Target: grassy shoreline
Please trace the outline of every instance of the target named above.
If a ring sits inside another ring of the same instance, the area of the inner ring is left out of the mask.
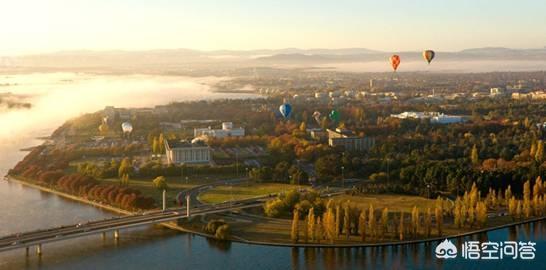
[[[417,239],[401,241],[396,241],[372,243],[340,243],[336,244],[318,243],[302,243],[282,242],[266,241],[248,240],[238,235],[232,235],[230,241],[255,245],[277,246],[284,247],[321,248],[352,248],[394,246],[436,242],[446,239],[450,239],[464,237],[487,232],[523,224],[545,220],[546,217],[536,217],[531,219],[516,221],[500,225],[474,230],[453,235],[448,235],[423,239]],[[16,182],[22,185],[57,195],[64,198],[86,204],[123,215],[130,215],[136,213],[105,204],[100,203],[42,186],[25,181],[13,176],[7,176],[8,181]],[[164,227],[182,232],[194,234],[205,237],[213,237],[201,231],[196,224],[188,223],[192,228],[183,227],[173,222],[158,224]]]

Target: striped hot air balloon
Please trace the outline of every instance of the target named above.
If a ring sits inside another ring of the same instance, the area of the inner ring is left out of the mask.
[[[395,54],[390,57],[390,62],[392,67],[394,71],[396,71],[400,63],[400,56]]]
[[[435,55],[435,52],[431,50],[427,50],[423,51],[423,57],[428,63],[429,65],[433,59]]]

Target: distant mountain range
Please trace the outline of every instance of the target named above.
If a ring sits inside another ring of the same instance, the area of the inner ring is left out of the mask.
[[[0,57],[0,67],[14,66],[23,67],[58,67],[62,68],[73,67],[81,68],[86,67],[92,68],[111,67],[147,67],[145,68],[187,66],[212,63],[219,64],[225,63],[230,64],[236,63],[244,65],[309,64],[345,63],[356,62],[383,61],[394,53],[360,48],[326,49],[311,49],[284,48],[286,49],[240,50],[227,50],[205,51],[186,49],[171,49],[136,51],[113,50],[109,51],[91,51],[87,50],[69,51],[63,51],[54,53],[18,56],[14,57]],[[482,60],[513,60],[546,61],[546,48],[530,49],[514,49],[497,47],[467,49],[456,52],[436,52],[436,59],[455,61]],[[422,60],[421,52],[414,51],[396,52],[404,61]]]

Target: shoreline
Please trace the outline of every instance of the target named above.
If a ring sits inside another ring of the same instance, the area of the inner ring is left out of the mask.
[[[331,244],[309,243],[290,243],[270,242],[247,240],[238,236],[234,236],[228,241],[253,245],[301,248],[358,248],[375,247],[398,246],[406,245],[427,244],[434,242],[440,242],[446,239],[452,239],[465,237],[524,224],[545,220],[546,216],[523,220],[517,221],[505,224],[462,233],[455,235],[449,235],[424,239],[408,240],[404,241],[373,243],[351,244]],[[92,201],[73,195],[62,192],[49,188],[18,179],[13,176],[7,175],[6,178],[8,182],[15,182],[27,187],[33,188],[45,192],[51,193],[66,199],[82,203],[108,211],[123,215],[131,215],[136,213],[108,205]],[[159,223],[158,225],[174,230],[186,233],[189,233],[208,238],[215,238],[211,235],[182,227],[174,222],[168,222],[166,223]]]

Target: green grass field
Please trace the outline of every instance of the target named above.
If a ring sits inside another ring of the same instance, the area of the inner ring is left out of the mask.
[[[196,186],[214,182],[219,180],[218,176],[214,177],[210,176],[202,176],[198,177],[189,177],[187,182],[179,177],[167,177],[167,183],[169,188],[167,191],[167,206],[170,207],[176,206],[175,205],[174,201],[176,196],[179,192]],[[130,179],[129,183],[129,187],[137,189],[141,191],[143,195],[153,197],[159,207],[161,203],[162,199],[162,192],[154,187],[152,181],[154,180],[151,178],[149,179]],[[116,178],[109,178],[100,180],[102,183],[119,184],[120,180]]]
[[[337,202],[344,202],[348,201],[358,207],[367,209],[371,203],[375,209],[381,209],[387,207],[392,212],[398,212],[402,211],[407,212],[411,212],[414,206],[422,210],[428,208],[434,209],[435,204],[435,200],[423,198],[423,197],[407,195],[389,194],[364,194],[355,196],[345,195],[334,197],[333,200]]]
[[[244,183],[240,185],[228,186],[219,186],[209,190],[205,192],[200,195],[200,200],[204,202],[211,203],[219,203],[232,200],[239,200],[270,194],[282,192],[294,189],[305,188],[305,186],[300,186],[287,184],[277,183],[252,183],[248,185]]]

